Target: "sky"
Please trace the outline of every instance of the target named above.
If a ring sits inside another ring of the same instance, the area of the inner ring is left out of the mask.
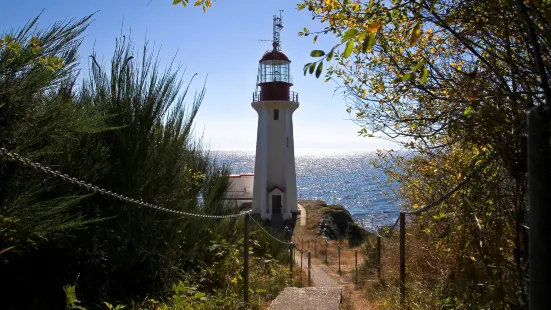
[[[267,50],[271,49],[271,43],[262,40],[272,40],[272,16],[283,10],[283,29],[281,35],[282,51],[292,60],[291,67],[294,84],[292,90],[299,92],[300,106],[293,116],[295,148],[296,154],[307,153],[374,151],[395,146],[386,141],[374,138],[359,137],[357,133],[360,127],[349,118],[344,98],[338,93],[334,82],[326,82],[311,75],[303,76],[302,68],[305,63],[311,62],[310,51],[314,49],[329,50],[338,39],[330,35],[320,36],[315,45],[310,37],[300,37],[296,34],[305,27],[311,30],[321,29],[322,25],[317,21],[313,21],[307,11],[296,11],[297,0],[217,0],[205,14],[200,7],[173,6],[171,0],[95,0],[91,1],[73,0],[29,0],[25,1],[5,1],[0,12],[0,33],[13,28],[17,29],[42,12],[38,26],[46,27],[57,21],[79,18],[95,13],[92,24],[86,32],[81,50],[81,65],[86,71],[89,65],[89,55],[95,50],[100,61],[108,62],[114,48],[116,39],[122,34],[133,37],[136,47],[141,47],[147,38],[150,45],[158,49],[162,68],[167,67],[172,60],[184,67],[186,80],[197,74],[190,89],[199,91],[205,83],[207,91],[198,115],[195,130],[213,150],[235,150],[254,151],[256,143],[257,113],[251,106],[252,94],[255,90],[258,61]]]

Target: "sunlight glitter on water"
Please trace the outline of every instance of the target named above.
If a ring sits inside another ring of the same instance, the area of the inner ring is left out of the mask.
[[[297,190],[299,200],[321,199],[328,204],[340,204],[348,209],[357,223],[370,230],[375,227],[394,223],[399,211],[397,203],[382,193],[384,191],[390,192],[389,186],[380,184],[386,180],[383,171],[373,168],[368,162],[375,154],[356,152],[349,153],[335,152],[333,153],[323,153],[296,155]],[[231,173],[254,172],[254,153],[241,151],[218,151],[213,154],[218,160],[230,164]]]

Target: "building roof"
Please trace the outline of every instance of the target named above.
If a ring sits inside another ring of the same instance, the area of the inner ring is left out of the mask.
[[[277,50],[277,43],[274,43],[273,46],[273,50],[267,51],[263,56],[260,61],[260,62],[264,61],[273,60],[277,60],[288,61],[290,62],[289,58],[283,53]]]
[[[282,192],[284,193],[285,191],[281,188],[278,186],[273,186],[268,192],[270,193],[276,189],[277,189]]]
[[[243,173],[239,174],[234,174],[228,176],[231,178],[238,178],[246,176],[254,176],[254,173]]]

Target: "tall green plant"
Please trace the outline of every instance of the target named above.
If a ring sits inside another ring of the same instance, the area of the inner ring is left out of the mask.
[[[78,64],[77,54],[81,41],[81,35],[89,25],[90,16],[82,19],[59,23],[45,29],[38,29],[37,24],[38,18],[33,19],[19,30],[1,34],[0,55],[0,146],[63,172],[92,181],[106,167],[100,162],[75,161],[73,154],[102,152],[99,147],[79,144],[81,137],[92,135],[106,129],[103,116],[95,113],[89,106],[75,104],[73,93],[75,68]],[[53,260],[54,255],[63,255],[63,250],[55,253],[73,242],[76,232],[90,223],[91,218],[85,218],[81,208],[88,195],[75,187],[51,176],[44,175],[2,156],[0,160],[0,250],[9,249],[0,256],[0,273],[3,280],[0,288],[6,297],[3,303],[8,308],[17,304],[22,308],[35,308],[65,300],[61,289],[65,282],[64,275],[51,266],[65,264],[68,256]],[[16,293],[34,292],[24,299]],[[58,294],[51,294],[51,286],[58,287]]]
[[[227,169],[216,164],[200,141],[193,136],[193,121],[205,93],[204,87],[188,105],[185,100],[190,84],[185,85],[179,70],[160,70],[158,61],[145,45],[141,55],[135,52],[131,40],[118,40],[110,66],[101,66],[92,54],[90,74],[77,90],[75,83],[79,36],[87,27],[90,16],[82,20],[56,24],[45,31],[36,28],[36,18],[18,32],[9,35],[10,43],[19,42],[15,50],[2,45],[0,51],[0,142],[2,146],[62,172],[118,193],[173,209],[193,213],[223,214],[230,211],[221,199],[228,186]],[[1,255],[0,272],[3,280],[0,288],[7,297],[3,304],[16,308],[56,308],[65,303],[63,287],[78,278],[78,299],[86,302],[85,306],[102,305],[104,301],[119,301],[167,292],[177,278],[192,272],[208,255],[214,235],[235,243],[235,222],[178,216],[136,206],[88,192],[74,185],[43,174],[5,158],[0,158],[0,249],[11,249]],[[204,203],[198,203],[199,194],[204,197]],[[26,292],[26,298],[17,298],[21,292]]]
[[[227,169],[216,165],[202,145],[193,135],[193,122],[205,93],[205,88],[196,94],[191,105],[185,102],[190,84],[185,85],[179,69],[159,70],[159,59],[154,57],[146,44],[140,53],[135,53],[132,40],[123,38],[118,41],[109,67],[100,65],[93,53],[90,75],[84,82],[79,95],[80,104],[93,106],[98,113],[111,116],[106,121],[108,126],[118,129],[97,134],[93,143],[105,146],[106,150],[101,157],[108,161],[109,169],[98,184],[113,191],[172,209],[193,213],[223,214],[228,212],[221,198],[228,187]],[[174,215],[95,197],[94,201],[102,206],[93,211],[99,216],[113,219],[97,224],[98,228],[91,236],[100,251],[95,251],[93,255],[99,259],[109,257],[108,272],[104,272],[105,277],[96,279],[93,287],[105,287],[113,298],[128,298],[132,296],[166,290],[184,273],[194,267],[208,255],[208,246],[219,221],[194,217],[178,217]],[[205,202],[202,206],[197,200],[201,193]],[[127,281],[130,273],[134,281]]]

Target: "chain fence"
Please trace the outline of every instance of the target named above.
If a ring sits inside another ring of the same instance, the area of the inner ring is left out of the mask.
[[[191,213],[167,208],[149,203],[142,201],[144,200],[131,198],[99,187],[55,170],[43,165],[32,161],[22,156],[17,153],[11,152],[2,147],[0,150],[0,154],[4,155],[24,165],[69,182],[87,190],[98,193],[102,195],[133,204],[141,207],[145,207],[161,211],[179,215],[203,218],[217,219],[234,218],[244,216],[248,213],[247,212],[243,212],[235,214],[221,215],[215,215]]]
[[[248,304],[248,294],[249,274],[248,270],[249,264],[248,250],[249,234],[248,220],[251,219],[258,228],[272,239],[284,245],[290,246],[290,255],[294,254],[291,247],[292,243],[287,241],[282,240],[270,233],[259,223],[255,220],[250,211],[246,211],[234,214],[220,215],[203,214],[186,212],[172,209],[158,205],[145,202],[141,199],[137,199],[122,195],[78,179],[31,160],[15,152],[9,152],[6,148],[0,147],[0,154],[22,164],[22,165],[63,180],[87,190],[93,192],[141,207],[149,208],[158,211],[170,213],[181,216],[175,220],[187,217],[192,217],[210,219],[215,219],[244,218],[244,259],[243,267],[244,271],[244,301]],[[291,263],[291,281],[293,278],[293,270],[292,265],[294,262],[292,255],[290,259]]]
[[[406,290],[406,250],[405,246],[406,240],[406,217],[413,215],[418,216],[427,212],[440,205],[466,185],[477,174],[494,162],[498,157],[498,153],[494,151],[490,155],[485,157],[482,162],[471,168],[469,172],[457,183],[446,192],[430,203],[413,210],[402,210],[394,223],[386,228],[383,233],[379,228],[374,229],[371,240],[362,240],[363,244],[362,248],[368,251],[374,252],[374,257],[370,257],[369,263],[372,267],[376,267],[377,280],[363,279],[358,281],[359,265],[365,264],[366,252],[363,259],[358,259],[358,249],[346,249],[340,244],[330,243],[326,238],[322,239],[318,238],[307,237],[307,240],[302,239],[300,250],[303,251],[313,250],[314,256],[317,258],[334,272],[338,274],[340,284],[357,284],[374,281],[378,281],[382,280],[382,271],[381,252],[382,240],[387,239],[392,237],[395,231],[399,231],[400,272],[400,302],[403,306],[405,302]],[[526,126],[526,122],[522,122],[513,132],[513,137],[518,137]]]
[[[357,285],[363,283],[382,280],[381,246],[383,239],[391,238],[393,234],[396,230],[400,231],[400,242],[401,258],[400,269],[401,281],[400,286],[401,292],[401,296],[405,295],[405,217],[411,215],[420,215],[430,210],[439,205],[456,192],[466,185],[473,176],[489,165],[497,158],[497,154],[494,153],[489,156],[480,164],[473,168],[462,180],[457,183],[449,190],[431,203],[414,210],[403,210],[391,226],[390,224],[383,234],[379,228],[375,228],[371,236],[363,239],[354,246],[349,242],[348,247],[342,242],[330,241],[325,237],[317,237],[307,236],[293,235],[293,245],[301,254],[311,252],[315,259],[319,260],[319,263],[323,264],[338,276],[339,283],[344,285],[349,284]],[[368,255],[367,251],[372,251],[374,255],[369,262],[372,267],[376,267],[376,272],[378,280],[370,279],[359,279],[359,275],[361,266],[367,263],[365,255]],[[357,253],[363,249],[365,253],[360,252],[360,258]]]
[[[311,252],[329,267],[329,255],[335,265],[335,256],[329,254],[330,250],[336,249],[336,264],[339,276],[343,275],[341,263],[341,255],[347,251],[353,251],[355,258],[354,267],[352,271],[353,278],[351,282],[347,279],[340,279],[343,284],[351,283],[358,284],[374,280],[358,280],[358,264],[364,264],[363,260],[358,260],[358,249],[344,249],[341,244],[330,248],[327,239],[320,240],[316,238],[307,240],[307,247],[304,247],[304,239],[299,246],[294,234],[295,241],[281,240],[266,230],[248,211],[235,214],[221,215],[197,214],[167,208],[118,194],[72,177],[30,160],[16,153],[11,152],[4,148],[0,148],[0,154],[10,158],[27,166],[62,179],[85,189],[110,197],[139,206],[179,215],[213,219],[218,219],[244,217],[245,221],[245,234],[244,249],[248,249],[248,236],[249,232],[248,223],[249,218],[264,233],[277,242],[289,247],[291,281],[293,277],[293,267],[295,263],[295,250],[299,251],[301,255],[301,273],[302,271],[302,257],[303,253],[308,253],[308,278],[310,286],[311,260]],[[413,210],[402,210],[393,225],[389,227],[386,234],[381,234],[379,229],[375,230],[375,263],[377,270],[377,275],[380,280],[382,275],[381,264],[381,249],[382,239],[390,238],[399,224],[400,242],[400,302],[404,305],[406,293],[405,278],[405,260],[406,216],[413,215],[420,215],[438,206],[468,183],[475,175],[490,165],[499,155],[495,152],[475,167],[459,182],[433,202]],[[245,302],[248,302],[248,251],[244,250],[244,272],[247,283],[245,287],[244,296]],[[525,123],[523,123],[513,131],[514,136],[519,135]],[[345,273],[350,273],[349,265]],[[286,229],[285,234],[286,240],[288,231]],[[312,240],[314,247],[310,247]],[[372,247],[372,241],[368,241]],[[365,246],[366,240],[363,240]]]

